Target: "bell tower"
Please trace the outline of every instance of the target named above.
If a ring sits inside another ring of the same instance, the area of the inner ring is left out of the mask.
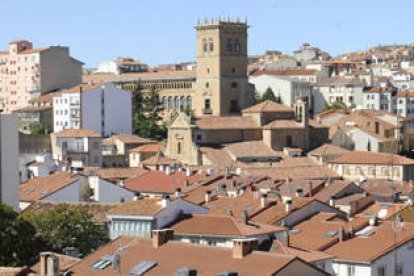
[[[202,23],[199,22],[195,27],[197,34],[197,73],[195,103],[195,116],[222,116],[239,114],[240,110],[252,104],[254,99],[253,94],[253,90],[248,83],[247,70],[247,32],[248,26],[246,22],[234,21],[224,21],[219,19],[210,21],[206,20]]]

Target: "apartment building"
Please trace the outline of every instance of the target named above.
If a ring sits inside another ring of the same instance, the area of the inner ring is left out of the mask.
[[[363,92],[363,108],[368,109],[373,109],[391,112],[400,116],[406,117],[410,121],[410,125],[414,126],[414,89],[405,89],[397,90],[397,88],[389,87],[384,88],[378,87],[374,87]]]
[[[55,160],[67,162],[69,167],[76,168],[81,168],[85,166],[98,167],[102,166],[102,139],[99,133],[86,129],[66,129],[59,132],[51,134],[51,140],[53,156]]]
[[[0,203],[8,204],[18,211],[19,198],[18,191],[19,182],[18,165],[18,136],[16,122],[16,115],[5,115],[0,114]]]
[[[359,79],[355,78],[353,79],[341,77],[335,77],[321,80],[316,84],[314,94],[314,103],[315,113],[323,111],[326,106],[329,106],[336,102],[341,102],[345,104],[348,108],[355,107],[357,108],[362,106],[363,102],[362,98],[363,90],[365,83]]]
[[[123,58],[119,58],[116,60],[102,61],[99,65],[97,70],[95,71],[98,73],[110,73],[117,74],[132,73],[147,72],[149,68],[147,67],[149,66],[139,61],[129,57],[125,57]]]
[[[31,99],[48,92],[58,89],[67,88],[81,83],[82,69],[83,63],[75,59],[70,56],[68,47],[56,46],[52,46],[45,48],[34,48],[31,42],[24,40],[9,42],[9,50],[0,52],[0,107],[4,112],[9,113],[14,110],[26,107]]]
[[[309,81],[303,80],[298,80],[291,77],[282,76],[278,75],[273,75],[272,71],[268,72],[262,71],[264,72],[258,72],[249,77],[249,82],[255,85],[256,92],[260,95],[264,94],[268,88],[272,89],[272,90],[276,97],[280,97],[282,104],[287,105],[285,106],[293,107],[295,100],[299,97],[306,97],[311,99],[312,92],[313,86]],[[310,109],[312,109],[312,103],[310,103]]]
[[[55,133],[67,129],[77,129],[86,128],[100,133],[102,137],[107,137],[114,133],[121,134],[131,134],[132,130],[132,113],[131,96],[130,92],[118,88],[112,83],[104,84],[83,84],[60,91],[59,95],[53,98],[53,109],[54,119],[53,128]]]

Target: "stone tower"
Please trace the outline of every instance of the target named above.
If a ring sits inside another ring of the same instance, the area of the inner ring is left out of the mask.
[[[310,117],[309,112],[309,101],[308,97],[298,97],[295,102],[293,108],[294,108],[294,112],[295,120],[299,123],[301,124],[304,129],[304,145],[303,149],[306,150],[309,148],[309,121]]]
[[[236,22],[224,21],[219,19],[197,24],[195,28],[197,32],[197,70],[196,91],[194,109],[196,117],[213,115],[220,116],[233,115],[239,113],[241,109],[253,104],[254,96],[253,90],[248,83],[247,70],[247,33],[248,25],[237,20]]]

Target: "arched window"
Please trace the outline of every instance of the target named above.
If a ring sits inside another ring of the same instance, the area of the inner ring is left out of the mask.
[[[240,43],[238,39],[236,39],[234,43],[234,51],[239,52],[241,48]]]
[[[166,110],[168,109],[168,98],[164,96],[163,98],[162,96],[163,105],[163,109]]]
[[[213,52],[214,48],[213,41],[212,39],[209,39],[209,51],[212,52]]]
[[[203,39],[203,50],[204,52],[208,52],[208,44],[206,39]]]
[[[232,40],[230,39],[228,39],[226,45],[226,50],[228,51],[232,51],[233,46],[232,45]]]
[[[168,98],[168,108],[169,110],[172,109],[173,105],[172,97],[170,95]]]
[[[177,111],[179,108],[179,98],[177,95],[174,99],[174,107]]]
[[[192,98],[193,97],[189,96],[187,98],[187,106],[188,110],[190,110],[191,112],[192,108]]]
[[[185,102],[185,98],[186,97],[182,96],[180,98],[180,107],[179,105],[180,109],[179,108],[180,112],[183,112],[184,110]]]
[[[205,84],[205,88],[209,88],[209,82],[206,82]]]

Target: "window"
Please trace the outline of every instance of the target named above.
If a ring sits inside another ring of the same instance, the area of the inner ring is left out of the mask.
[[[347,270],[347,275],[349,276],[353,276],[357,275],[355,273],[355,268],[354,266],[348,265]]]
[[[177,142],[177,154],[181,154],[181,142]]]
[[[239,111],[238,102],[237,100],[231,100],[230,105],[230,112],[237,112]]]
[[[189,96],[187,98],[187,106],[188,110],[190,110],[191,112],[192,106],[192,98],[193,97]]]
[[[234,51],[239,52],[240,50],[240,43],[238,39],[236,39],[234,43]]]
[[[397,263],[395,269],[395,275],[401,275],[405,274],[403,272],[403,263]]]
[[[185,102],[185,98],[186,97],[182,96],[180,98],[180,104],[179,108],[180,112],[183,112],[184,110]]]
[[[212,52],[213,52],[214,48],[213,40],[211,38],[209,41],[209,51]]]
[[[208,52],[208,47],[207,40],[205,39],[203,39],[203,50],[204,52]]]
[[[232,73],[234,74],[236,71],[235,67],[232,68]]]
[[[292,147],[293,142],[292,138],[293,137],[289,135],[287,136],[286,137],[286,146],[288,147]]]
[[[232,51],[233,46],[232,45],[232,40],[230,39],[227,40],[226,49],[228,51]]]
[[[380,276],[385,276],[386,274],[386,270],[385,266],[379,266],[377,269],[377,275]]]
[[[210,109],[211,108],[211,104],[210,99],[205,99],[205,109]]]
[[[238,85],[237,82],[232,82],[231,85],[232,88],[237,88]]]
[[[205,88],[207,88],[208,90],[209,86],[209,82],[206,82],[205,84]]]

